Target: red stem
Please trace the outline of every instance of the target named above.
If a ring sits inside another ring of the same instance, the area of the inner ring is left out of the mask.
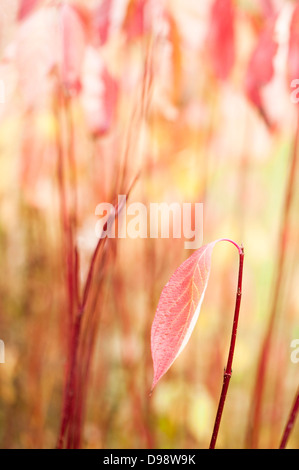
[[[213,431],[210,444],[210,449],[214,449],[215,447],[223,411],[225,402],[230,380],[232,373],[232,366],[235,347],[237,331],[240,308],[242,291],[243,264],[244,258],[244,251],[243,247],[239,247],[237,244],[230,240],[224,240],[231,242],[238,248],[239,252],[239,269],[237,290],[234,317],[231,338],[230,346],[227,363],[226,367],[224,371],[224,376],[222,389],[217,412]]]
[[[87,303],[89,297],[92,280],[97,258],[101,247],[103,246],[107,239],[105,238],[100,238],[94,251],[90,264],[83,292],[82,301],[78,308],[78,310],[74,321],[72,339],[70,349],[70,365],[68,371],[68,376],[66,384],[62,417],[59,435],[57,443],[57,448],[62,448],[66,430],[72,416],[75,391],[76,372],[78,367],[77,361],[78,355],[78,349],[81,329],[82,319]],[[109,227],[116,219],[123,207],[117,203],[113,212],[106,223]],[[138,174],[131,184],[127,193],[126,197],[128,197],[138,177]],[[69,436],[68,444],[70,444],[72,436]],[[80,441],[80,437],[76,437],[78,443]],[[108,229],[105,226],[103,230]],[[76,286],[76,291],[78,290],[78,286]]]
[[[66,391],[60,431],[57,446],[58,450],[62,448],[65,434],[69,420],[70,415],[72,410],[72,406],[74,394],[74,388],[75,376],[77,357],[77,352],[79,340],[80,329],[83,310],[78,312],[74,326],[73,331],[71,347],[69,373],[67,382],[66,387]]]
[[[296,119],[297,118],[295,137],[293,151],[290,165],[283,211],[282,218],[282,228],[280,236],[278,251],[276,276],[269,321],[263,342],[258,367],[253,394],[251,417],[247,434],[248,446],[254,448],[258,448],[258,442],[261,419],[262,405],[262,401],[265,384],[266,375],[275,323],[278,313],[278,305],[281,292],[286,256],[285,256],[289,238],[290,226],[291,207],[296,180],[296,170],[298,157],[299,135],[299,109],[298,107]]]
[[[299,409],[299,388],[298,388],[296,397],[295,398],[289,417],[283,434],[280,446],[280,449],[285,449],[288,439],[295,422]]]

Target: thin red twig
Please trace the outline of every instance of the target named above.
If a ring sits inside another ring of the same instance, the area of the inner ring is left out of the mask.
[[[230,346],[227,363],[224,373],[223,384],[217,412],[213,431],[210,444],[210,449],[214,449],[215,447],[223,411],[225,402],[230,380],[232,373],[232,366],[235,347],[237,331],[240,308],[242,292],[243,263],[244,259],[244,249],[236,244],[230,240],[226,240],[231,242],[238,248],[239,252],[239,269],[237,290],[234,317],[231,338]]]
[[[247,434],[248,447],[254,448],[258,447],[259,434],[261,422],[262,404],[263,395],[271,345],[274,332],[275,322],[278,315],[278,310],[279,300],[281,293],[284,272],[285,268],[286,252],[289,238],[291,209],[296,181],[296,170],[298,163],[299,133],[299,109],[298,107],[297,114],[296,130],[287,183],[281,227],[282,227],[279,241],[275,282],[273,292],[272,301],[268,325],[265,334],[261,350],[256,376],[250,413],[249,427]]]
[[[285,449],[288,439],[295,422],[299,409],[299,388],[298,388],[296,397],[295,398],[286,426],[284,430],[284,431],[280,445],[280,449]]]
[[[68,372],[68,377],[66,383],[61,423],[57,444],[57,448],[62,448],[64,442],[66,430],[72,415],[73,409],[75,390],[75,384],[77,368],[78,351],[82,320],[89,296],[92,280],[97,258],[101,247],[102,247],[108,239],[100,237],[92,257],[83,292],[82,301],[78,308],[74,321],[70,348],[70,364]],[[118,204],[116,204],[113,212],[106,223],[110,227],[116,220],[123,207]],[[139,175],[137,174],[130,186],[126,196],[128,197]],[[103,231],[107,231],[107,227],[104,226]],[[77,437],[77,442],[81,439]]]

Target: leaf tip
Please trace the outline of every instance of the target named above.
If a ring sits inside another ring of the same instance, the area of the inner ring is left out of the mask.
[[[150,391],[149,396],[151,396],[157,383],[158,382],[160,377],[156,377],[156,375],[154,375],[154,376],[151,387]]]

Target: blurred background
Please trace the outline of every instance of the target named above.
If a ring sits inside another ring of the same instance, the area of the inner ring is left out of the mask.
[[[186,348],[149,397],[153,374],[150,344],[150,330],[161,291],[175,269],[192,253],[184,248],[184,239],[110,239],[99,245],[95,230],[97,204],[105,201],[116,205],[118,194],[128,194],[128,202],[142,202],[147,208],[151,202],[203,202],[203,244],[219,238],[230,238],[245,248],[243,294],[232,376],[217,443],[220,448],[278,447],[298,385],[299,364],[291,360],[291,340],[299,339],[298,190],[297,142],[298,132],[296,90],[291,81],[299,77],[299,2],[288,0],[205,0],[102,0],[74,2],[0,0],[0,337],[5,343],[5,363],[0,364],[0,448],[54,448],[62,435],[64,447],[103,448],[208,448],[211,436],[228,352],[235,299],[238,267],[238,252],[231,244],[218,244],[213,251],[211,275],[199,319]],[[299,425],[297,421],[287,446],[299,448]],[[77,315],[84,303],[82,321],[75,337]],[[266,360],[265,375],[260,379],[261,358]],[[67,409],[70,387],[73,395],[72,405]]]

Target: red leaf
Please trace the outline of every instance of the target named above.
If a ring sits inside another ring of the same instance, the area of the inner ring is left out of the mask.
[[[290,27],[289,45],[288,56],[288,78],[290,82],[294,80],[299,78],[299,4],[297,4],[293,12]]]
[[[97,50],[92,47],[88,47],[85,59],[85,68],[83,76],[83,82],[82,99],[83,105],[86,115],[87,123],[91,133],[96,137],[102,136],[110,130],[116,111],[118,96],[118,85],[116,81],[109,72]]]
[[[146,32],[148,28],[148,24],[146,18],[145,10],[148,2],[148,0],[129,0],[129,1],[123,27],[128,40],[133,40],[141,36]]]
[[[97,35],[99,39],[100,44],[103,45],[105,44],[107,40],[109,35],[110,19],[110,14],[112,6],[112,0],[103,0],[97,8],[94,13],[94,27]]]
[[[166,372],[187,344],[193,330],[198,317],[210,274],[211,256],[214,246],[218,240],[201,247],[184,262],[180,266],[171,277],[168,283],[163,288],[156,312],[151,331],[151,347],[154,369],[154,377],[152,385],[152,390],[157,382]]]
[[[113,119],[115,115],[118,95],[118,85],[115,79],[111,75],[105,67],[102,73],[102,77],[104,88],[104,92],[103,103],[105,115],[105,125],[103,125],[101,131],[98,131],[98,134],[106,133],[110,130]]]
[[[165,19],[168,25],[169,30],[168,34],[168,38],[170,42],[172,50],[172,66],[173,88],[173,101],[176,102],[179,98],[180,94],[180,90],[182,75],[182,67],[181,44],[181,40],[178,28],[175,20],[173,16],[169,12],[165,12]]]
[[[19,6],[17,17],[18,21],[21,21],[25,19],[35,8],[40,2],[40,0],[21,0]]]
[[[211,11],[211,18],[209,36],[209,45],[212,64],[216,77],[222,80],[227,79],[235,60],[235,31],[234,24],[235,14],[232,0],[214,0]]]
[[[61,20],[61,28],[62,50],[61,65],[62,81],[69,91],[77,93],[81,87],[81,70],[87,39],[88,27],[87,14],[84,10],[69,4],[62,4],[60,8]]]
[[[56,40],[57,18],[57,12],[55,7],[46,7],[37,10],[25,20],[27,21],[22,22],[17,30],[14,45],[14,55],[12,59],[16,65],[20,87],[21,94],[24,100],[26,108],[30,108],[35,106],[41,104],[43,98],[46,98],[49,93],[49,82],[48,77],[57,64],[59,47]]]
[[[238,250],[241,255],[244,249],[231,240],[222,238],[203,246],[196,251],[185,261],[179,266],[163,289],[159,301],[151,331],[151,348],[154,370],[154,376],[151,391],[159,380],[167,371],[188,343],[189,339],[197,321],[208,282],[211,266],[211,257],[213,249],[216,243],[220,241],[227,241],[233,244]]]
[[[265,18],[270,18],[274,16],[275,12],[275,8],[272,2],[272,0],[260,0],[260,2],[263,14]]]
[[[276,41],[274,39],[275,18],[274,18],[266,24],[260,35],[256,46],[252,54],[249,62],[245,79],[245,89],[248,97],[261,113],[267,124],[269,124],[262,100],[261,93],[262,87],[269,83],[273,76],[274,71],[273,64],[273,60],[276,54],[278,46]]]

